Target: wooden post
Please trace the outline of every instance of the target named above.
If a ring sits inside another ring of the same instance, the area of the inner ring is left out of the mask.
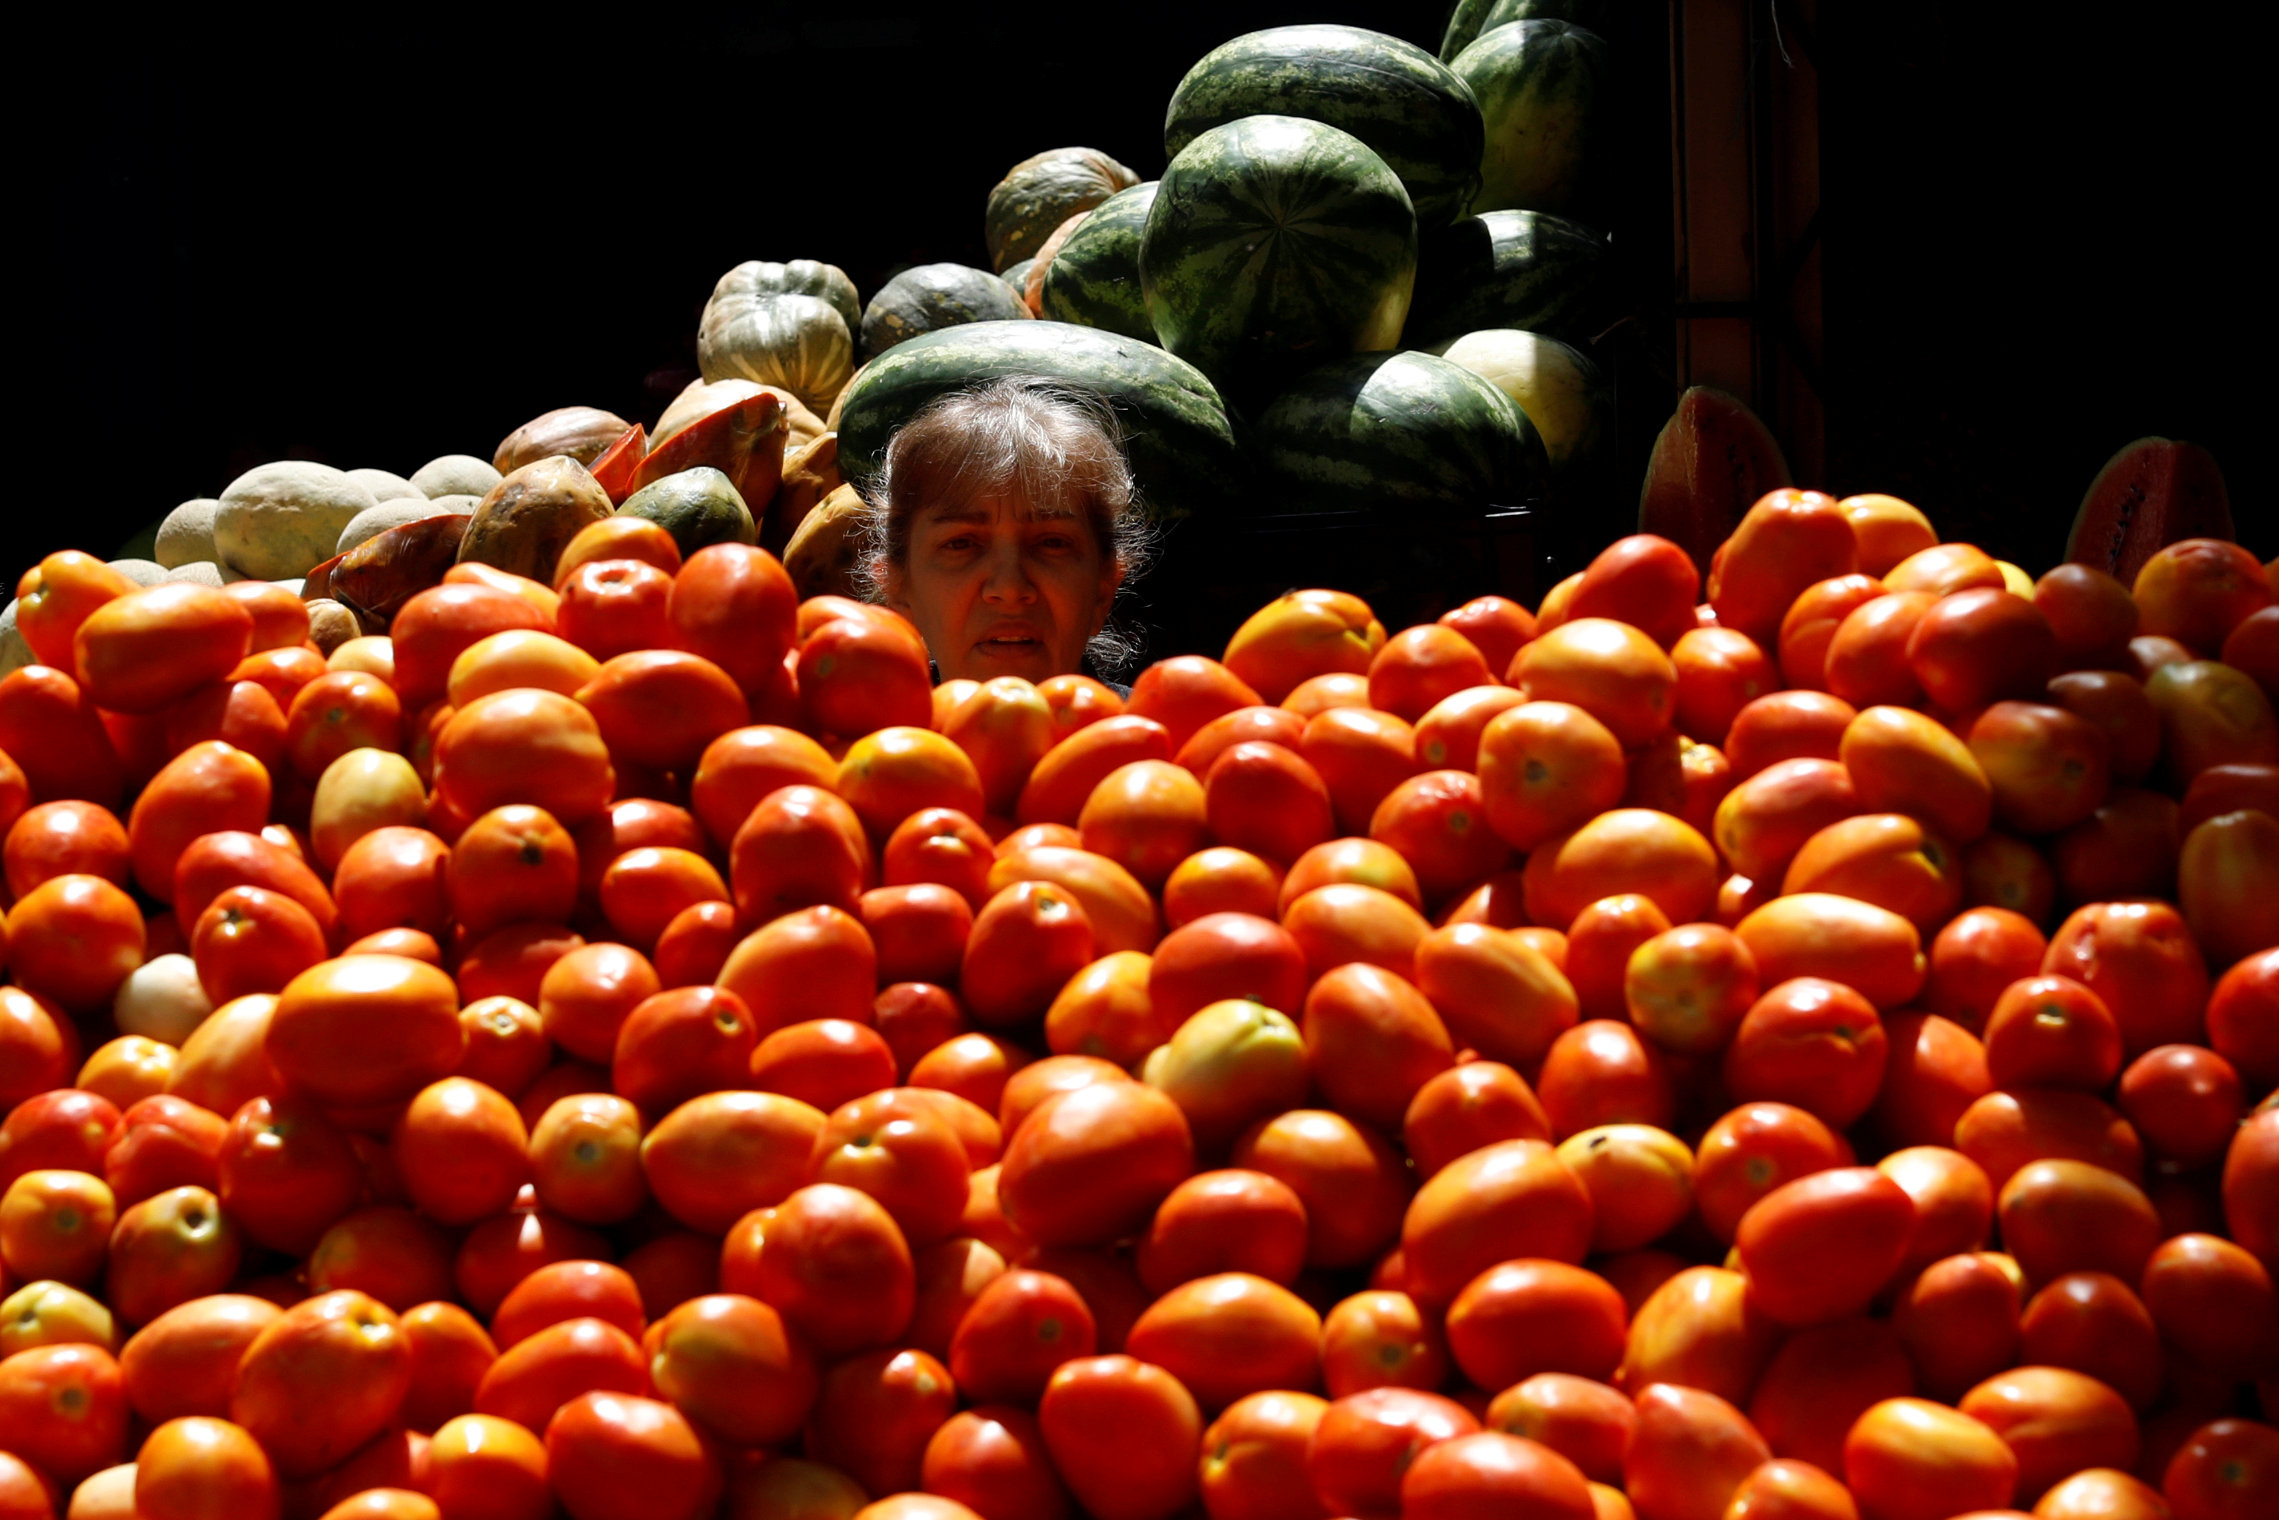
[[[1710,384],[1745,400],[1780,438],[1798,484],[1825,484],[1826,434],[1822,371],[1818,76],[1814,53],[1818,0],[1673,0],[1670,29],[1673,175],[1674,355],[1677,385]]]

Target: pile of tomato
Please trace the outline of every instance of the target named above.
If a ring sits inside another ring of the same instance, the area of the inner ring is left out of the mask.
[[[551,587],[470,564],[326,655],[284,587],[131,586],[87,555],[55,554],[24,579],[20,628],[41,662],[1,680],[0,1517],[393,1520],[1183,1520],[1936,1520],[1963,1512],[2202,1520],[2279,1512],[2279,722],[2279,617],[2268,568],[2228,542],[2171,544],[2128,585],[2077,564],[2029,580],[1889,498],[1778,491],[1757,504],[1703,577],[1672,543],[1625,538],[1530,611],[1493,596],[1390,636],[1353,596],[1295,591],[1252,616],[1219,659],[1165,659],[1123,696],[1087,677],[931,684],[923,646],[890,611],[795,593],[768,553],[729,544],[682,557],[654,524],[614,518],[578,536]]]

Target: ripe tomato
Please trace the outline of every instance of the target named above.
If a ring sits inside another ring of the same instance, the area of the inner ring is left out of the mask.
[[[1169,1520],[1192,1502],[1197,1490],[1202,1421],[1193,1397],[1169,1372],[1128,1356],[1114,1355],[1075,1359],[1056,1370],[1038,1406],[1038,1422],[1055,1467],[1085,1510],[1103,1520]]]
[[[1463,1406],[1431,1392],[1385,1386],[1339,1398],[1324,1411],[1308,1446],[1306,1465],[1317,1496],[1338,1512],[1357,1516],[1401,1514],[1403,1480],[1419,1457],[1437,1444],[1478,1432],[1478,1422]]]

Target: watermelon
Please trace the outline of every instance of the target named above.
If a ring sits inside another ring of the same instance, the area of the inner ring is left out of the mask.
[[[1492,382],[1521,409],[1542,438],[1553,478],[1563,478],[1593,457],[1612,427],[1612,394],[1602,370],[1577,348],[1542,335],[1513,329],[1487,329],[1435,346],[1433,351]]]
[[[916,336],[950,326],[975,322],[1022,318],[1029,315],[1019,296],[996,274],[955,263],[935,263],[904,270],[879,289],[863,316],[860,334],[865,357],[873,357]]]
[[[1256,115],[1212,128],[1187,145],[1167,166],[1141,235],[1140,273],[1149,318],[1163,345],[1204,372],[1238,406],[1273,395],[1304,369],[1352,352],[1390,349],[1399,337],[1416,276],[1417,232],[1409,197],[1391,168],[1358,137],[1325,123],[1281,115]]]
[[[1420,228],[1442,225],[1462,215],[1476,185],[1485,143],[1481,112],[1470,90],[1447,66],[1413,43],[1362,28],[1324,24],[1273,28],[1236,38],[1208,54],[1184,76],[1171,101],[1165,127],[1166,154],[1174,157],[1205,130],[1251,115],[1278,114],[1322,121],[1361,138],[1397,175],[1410,197]]]
[[[1499,26],[1522,20],[1557,20],[1570,22],[1608,37],[1617,23],[1613,0],[1459,0],[1445,32],[1439,55],[1442,61],[1451,61],[1482,34]]]
[[[1033,255],[1009,266],[999,274],[999,278],[1019,297],[1025,292],[1026,280],[1034,261]]]
[[[1442,515],[1475,515],[1497,506],[1517,506],[1543,493],[1549,467],[1542,441],[1528,419],[1496,385],[1459,365],[1427,353],[1407,352],[1354,355],[1310,371],[1262,412],[1255,425],[1255,454],[1284,511],[1425,511]]]
[[[1158,518],[1225,512],[1239,503],[1248,472],[1219,394],[1200,371],[1150,343],[1069,323],[1024,320],[974,323],[938,331],[897,346],[861,370],[840,398],[838,464],[848,480],[863,487],[877,475],[893,432],[924,404],[939,395],[1007,375],[1033,375],[1090,391],[1110,403],[1127,431],[1125,444],[1144,505]]]
[[[1070,216],[1099,204],[1115,192],[1140,182],[1138,175],[1108,155],[1089,148],[1071,147],[1042,152],[1015,165],[990,192],[985,213],[985,239],[993,270],[1000,272],[1037,253],[1051,233]]]
[[[1042,286],[1040,313],[1045,319],[1073,323],[1153,343],[1157,338],[1148,317],[1139,274],[1139,242],[1159,182],[1151,181],[1120,191],[1087,215],[1059,250],[1047,270]]]
[[[1416,295],[1403,341],[1424,348],[1485,328],[1508,327],[1540,333],[1574,344],[1589,340],[1611,319],[1614,258],[1604,237],[1581,224],[1544,212],[1504,211],[1467,218],[1424,239],[1420,247]]]
[[[1582,203],[1597,156],[1598,117],[1612,98],[1609,48],[1598,34],[1560,20],[1516,21],[1485,32],[1453,60],[1449,67],[1475,91],[1487,127],[1480,188],[1471,205],[1478,213],[1509,208],[1565,212]]]

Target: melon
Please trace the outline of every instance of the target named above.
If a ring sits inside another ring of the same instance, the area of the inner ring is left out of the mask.
[[[1224,512],[1241,500],[1248,473],[1224,404],[1210,381],[1197,369],[1150,343],[1072,324],[1025,319],[961,325],[912,339],[866,365],[840,398],[838,465],[846,480],[865,487],[876,477],[892,433],[924,404],[940,395],[1008,375],[1037,376],[1089,392],[1109,404],[1126,432],[1124,441],[1142,503],[1157,518]]]
[[[1765,493],[1793,483],[1779,443],[1752,411],[1736,398],[1709,386],[1688,387],[1654,444],[1641,492],[1637,531],[1666,537],[1686,550],[1705,577],[1716,548],[1733,532],[1748,509]]]
[[[213,539],[219,561],[246,577],[274,580],[300,576],[337,552],[337,540],[351,519],[378,504],[372,493],[337,468],[305,461],[282,461],[256,467],[237,478],[223,491],[213,516]]]
[[[1148,316],[1139,274],[1139,242],[1160,182],[1150,181],[1120,191],[1083,218],[1053,258],[1042,283],[1039,314],[1046,319],[1090,327],[1151,343],[1157,338]]]
[[[1039,153],[1014,166],[990,192],[985,213],[985,240],[993,271],[1001,272],[1036,254],[1050,234],[1070,216],[1099,204],[1116,192],[1139,182],[1140,176],[1111,157],[1091,148],[1069,147]]]
[[[153,561],[166,568],[202,560],[214,560],[217,554],[213,537],[213,521],[220,502],[210,498],[197,498],[180,504],[160,522],[154,538]]]
[[[2150,436],[2130,443],[2113,456],[2094,478],[2076,514],[2065,545],[2065,559],[2101,568],[2131,587],[2147,559],[2167,544],[2194,537],[2234,540],[2235,525],[2222,472],[2211,454],[2196,444]]]
[[[1581,223],[1539,211],[1499,211],[1463,219],[1424,238],[1420,244],[1415,298],[1403,340],[1409,345],[1426,348],[1477,330],[1502,327],[1535,332],[1569,343],[1587,342],[1607,323],[1613,310],[1614,260],[1606,239]]]
[[[1609,48],[1598,34],[1561,20],[1511,22],[1484,33],[1448,65],[1477,96],[1485,126],[1485,148],[1480,167],[1481,185],[1471,204],[1476,212],[1510,209],[1567,212],[1584,201],[1598,154],[1599,118],[1612,99]]]
[[[865,359],[874,358],[899,344],[926,333],[961,324],[1025,318],[1030,314],[1021,300],[1001,279],[989,272],[953,263],[934,263],[901,271],[875,294],[861,321],[861,339]]]
[[[447,496],[471,495],[479,498],[498,482],[501,473],[490,463],[466,454],[451,454],[436,457],[420,467],[410,478],[412,484],[431,499]]]
[[[1389,166],[1359,138],[1327,123],[1280,115],[1257,115],[1212,128],[1190,142],[1166,168],[1140,238],[1140,275],[1149,318],[1163,346],[1200,369],[1239,407],[1271,397],[1303,370],[1355,352],[1390,349],[1397,342],[1410,303],[1417,263],[1416,221],[1407,193]]]
[[[1485,143],[1481,109],[1471,90],[1447,65],[1412,43],[1363,28],[1325,24],[1280,27],[1243,35],[1215,49],[1190,69],[1174,93],[1166,117],[1165,150],[1173,158],[1204,131],[1250,115],[1275,114],[1324,121],[1361,139],[1401,178],[1420,226],[1440,226],[1463,214],[1476,186]]]
[[[359,468],[346,471],[347,477],[363,486],[380,502],[424,497],[424,493],[409,480],[392,472],[375,468]]]
[[[562,549],[585,527],[613,514],[608,495],[579,461],[569,456],[547,456],[508,473],[479,502],[457,544],[456,560],[485,564],[550,585]]]
[[[1495,507],[1517,507],[1541,495],[1549,478],[1548,458],[1533,423],[1496,386],[1459,364],[1424,352],[1354,355],[1310,371],[1262,412],[1255,425],[1255,450],[1282,511],[1423,511],[1442,516],[1481,514]]]
[[[1016,262],[1001,272],[999,278],[1018,296],[1025,298],[1027,278],[1035,263],[1035,255]]]
[[[1542,439],[1553,477],[1558,479],[1592,458],[1611,431],[1612,394],[1602,370],[1582,351],[1545,335],[1509,329],[1490,329],[1469,334],[1432,350],[1495,384],[1528,417]]]
[[[756,544],[757,526],[747,503],[724,472],[709,465],[701,465],[658,479],[636,491],[619,507],[617,515],[651,521],[668,530],[684,559],[700,549],[716,543]]]

